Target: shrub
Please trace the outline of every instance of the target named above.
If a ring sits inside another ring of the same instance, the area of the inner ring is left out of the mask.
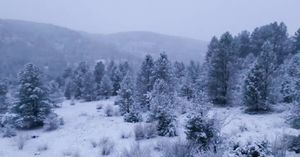
[[[120,157],[151,157],[150,150],[145,148],[140,148],[142,147],[138,144],[136,144],[132,146],[129,150],[125,149],[121,154]]]
[[[134,123],[141,122],[142,121],[142,117],[139,113],[135,112],[128,112],[130,113],[126,113],[124,116],[124,120],[125,122]]]
[[[54,113],[52,113],[48,115],[44,121],[44,124],[43,129],[46,131],[52,131],[58,129],[60,125],[62,125],[64,123],[62,118],[58,118],[60,117],[56,114]]]
[[[48,145],[46,144],[41,144],[43,145],[39,145],[37,149],[38,152],[42,152],[48,150]]]
[[[135,140],[140,140],[145,139],[145,135],[144,128],[142,124],[137,124],[137,126],[136,124],[134,128]]]
[[[201,150],[210,150],[212,145],[215,149],[215,145],[217,144],[217,131],[214,127],[214,124],[212,120],[207,120],[202,117],[203,116],[197,115],[192,117],[188,120],[186,127],[186,131],[185,131],[187,138],[190,142],[195,144]]]
[[[129,132],[126,133],[124,132],[121,133],[121,138],[123,139],[127,139],[131,137],[131,133]]]
[[[145,123],[147,124],[142,125],[144,124],[137,124],[134,128],[135,140],[137,140],[148,139],[153,138],[157,136],[156,125],[155,125],[152,123]]]
[[[292,128],[299,129],[300,129],[300,116],[298,116],[293,118],[292,118],[290,123]]]
[[[162,157],[192,157],[193,155],[193,148],[191,144],[185,141],[178,140],[174,142],[169,142],[164,144],[164,146],[162,150]]]
[[[170,137],[177,136],[176,125],[176,121],[175,117],[166,112],[162,112],[162,113],[158,115],[158,119],[157,130],[159,136],[168,136]]]
[[[14,126],[10,125],[6,125],[2,128],[2,132],[4,134],[1,136],[6,137],[12,137],[16,136],[16,131]]]
[[[106,105],[105,109],[104,110],[105,115],[108,117],[110,117],[114,115],[114,109],[112,105]]]
[[[101,138],[99,142],[100,154],[104,156],[110,155],[114,149],[115,144],[113,143],[115,142],[111,141],[108,137],[105,137]]]
[[[288,142],[288,149],[289,151],[293,151],[298,154],[299,152],[300,154],[300,135],[298,136],[293,136],[289,137]]]
[[[234,157],[265,157],[269,155],[271,155],[271,148],[269,142],[265,140],[261,141],[250,141],[243,145],[242,145],[239,143],[234,144],[230,153],[232,155],[234,155]]]
[[[28,136],[22,135],[21,135],[17,137],[17,145],[19,150],[23,150],[23,149],[25,145],[28,140]]]

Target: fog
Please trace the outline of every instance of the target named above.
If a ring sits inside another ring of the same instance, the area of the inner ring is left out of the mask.
[[[226,31],[237,33],[242,30],[246,29],[251,30],[258,26],[270,23],[276,21],[281,21],[285,22],[289,29],[289,33],[292,34],[300,27],[300,12],[299,8],[300,4],[299,0],[209,0],[148,0],[75,0],[25,0],[0,0],[0,18],[26,20],[45,23],[49,23],[87,32],[96,33],[110,33],[126,31],[149,31],[173,35],[185,36],[208,41],[214,35],[219,35]]]

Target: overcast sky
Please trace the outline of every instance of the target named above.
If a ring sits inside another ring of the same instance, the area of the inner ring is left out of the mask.
[[[300,0],[0,0],[0,18],[5,18],[26,20],[53,24],[93,33],[111,33],[125,31],[149,31],[173,35],[185,36],[205,40],[209,40],[214,35],[219,35],[226,31],[237,33],[244,29],[251,30],[255,27],[275,21],[282,21],[286,23],[289,29],[289,33],[292,34],[300,27]]]

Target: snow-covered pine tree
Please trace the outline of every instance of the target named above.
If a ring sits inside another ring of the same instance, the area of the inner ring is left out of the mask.
[[[166,53],[161,53],[159,58],[155,61],[154,70],[154,74],[153,79],[154,77],[154,82],[158,81],[156,80],[163,80],[171,87],[173,87],[169,89],[173,91],[174,91],[174,76],[172,68],[172,65],[170,61],[169,61],[167,56]]]
[[[81,91],[82,93],[81,98],[85,100],[86,101],[90,101],[95,100],[96,95],[95,92],[95,83],[93,78],[93,74],[90,72],[85,73],[82,77],[83,77],[82,80],[82,87]]]
[[[112,74],[110,75],[111,79],[110,77],[112,84],[112,95],[115,96],[118,94],[118,90],[120,89],[120,85],[122,81],[122,75],[118,67],[114,66],[116,67],[112,67],[112,70],[108,73]]]
[[[99,95],[96,96],[101,98],[102,97],[106,99],[108,99],[112,94],[112,83],[108,75],[106,74],[105,74],[102,79],[99,90],[99,94],[98,92]]]
[[[6,81],[4,80],[0,80],[0,114],[4,114],[7,110],[8,107],[6,95],[8,92],[8,86]]]
[[[87,63],[85,62],[80,62],[74,72],[74,74],[72,80],[75,86],[74,87],[74,95],[75,99],[82,99],[83,93],[84,83],[84,79],[89,71],[89,67]]]
[[[41,78],[42,74],[39,68],[32,64],[27,64],[23,70],[19,74],[19,78],[20,86],[18,96],[18,101],[13,108],[13,112],[17,115],[15,121],[16,126],[19,128],[28,129],[36,127],[42,126],[44,120],[51,111],[51,104],[46,90],[43,85]]]
[[[123,80],[121,84],[121,87],[119,91],[118,92],[118,99],[117,104],[119,105],[120,109],[121,116],[122,115],[123,115],[130,112],[130,107],[131,109],[134,104],[134,86],[132,74],[128,73]]]
[[[271,43],[267,41],[263,46],[261,54],[257,60],[257,61],[254,67],[249,73],[245,81],[244,90],[244,102],[247,107],[248,107],[246,111],[255,113],[258,112],[265,112],[270,110],[270,106],[269,101],[270,93],[271,87],[270,89],[271,79],[272,75],[275,69],[276,59],[276,54],[273,53],[273,51]]]
[[[99,100],[100,98],[100,91],[102,80],[105,74],[105,66],[102,61],[98,61],[100,62],[97,62],[94,69],[95,85],[95,92],[96,96],[95,99]]]
[[[174,93],[171,88],[169,84],[163,80],[157,80],[154,85],[154,86],[153,90],[151,94],[150,109],[150,114],[148,118],[148,121],[156,121],[158,122],[157,126],[157,130],[161,136],[175,136],[176,134],[176,120],[174,114]]]
[[[293,53],[300,53],[300,27],[295,34],[293,38]]]
[[[201,71],[200,64],[193,61],[192,60],[188,66],[187,65],[186,76],[184,80],[180,95],[187,98],[189,100],[191,100],[195,95],[195,93],[196,83],[199,78],[199,75]]]
[[[218,42],[218,48],[214,48],[213,50],[209,50],[207,51],[211,53],[210,54],[208,65],[208,94],[212,103],[216,105],[225,106],[227,105],[228,101],[228,92],[229,86],[228,88],[229,73],[230,67],[229,69],[231,57],[233,52],[233,38],[229,32],[227,32],[223,34]],[[214,38],[211,42],[217,42]]]
[[[97,62],[94,68],[94,73],[95,81],[97,84],[101,84],[102,79],[105,73],[105,66],[102,61],[98,61],[100,62]]]
[[[219,140],[218,136],[218,131],[215,127],[214,125],[214,121],[206,118],[204,115],[196,114],[195,115],[191,115],[191,116],[187,122],[186,126],[185,127],[186,131],[185,132],[187,140],[188,140],[197,147],[198,150],[199,148],[199,151],[212,150],[213,152],[217,152],[216,148],[216,144],[217,146]]]
[[[154,72],[154,63],[153,59],[151,55],[146,55],[145,59],[142,64],[140,69],[137,75],[136,84],[136,93],[135,98],[136,96],[136,102],[140,107],[143,111],[145,111],[149,110],[149,101],[150,103],[149,95],[153,88],[153,84],[154,84],[153,80],[154,80],[153,76]]]
[[[239,33],[237,37],[235,37],[235,40],[237,48],[237,54],[238,52],[237,56],[243,58],[247,57],[251,52],[250,41],[250,32],[246,31],[241,31],[243,32]]]

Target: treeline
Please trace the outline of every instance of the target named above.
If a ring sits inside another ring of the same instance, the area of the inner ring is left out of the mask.
[[[7,84],[0,82],[0,113],[14,113],[13,118],[5,118],[13,122],[8,124],[16,124],[20,128],[32,128],[44,125],[44,121],[48,115],[52,113],[52,109],[59,97],[63,96],[68,99],[90,101],[106,99],[112,96],[117,96],[116,103],[120,108],[120,112],[126,122],[138,122],[142,121],[155,122],[158,135],[163,136],[176,136],[176,116],[179,111],[187,111],[191,115],[186,127],[187,140],[199,144],[199,148],[206,150],[212,148],[216,149],[218,141],[218,134],[213,122],[204,118],[208,107],[212,105],[224,107],[235,106],[246,106],[246,113],[258,113],[271,112],[280,103],[292,103],[298,111],[300,102],[300,29],[292,36],[288,35],[287,28],[283,22],[279,24],[275,22],[255,29],[253,32],[244,31],[235,36],[227,32],[219,37],[213,37],[209,45],[205,61],[202,65],[196,61],[191,61],[188,65],[181,62],[171,62],[164,52],[155,60],[150,54],[145,57],[140,67],[134,68],[127,62],[121,62],[117,64],[113,61],[108,62],[100,61],[92,68],[85,62],[81,62],[75,67],[67,67],[61,76],[52,81],[45,82],[38,67],[31,64],[26,65],[24,70],[19,75],[19,88],[15,95],[16,102],[12,103],[5,100],[8,90]],[[210,136],[203,137],[197,136],[203,132]],[[147,113],[146,119],[142,118],[142,113]],[[296,119],[300,116],[295,112]]]

